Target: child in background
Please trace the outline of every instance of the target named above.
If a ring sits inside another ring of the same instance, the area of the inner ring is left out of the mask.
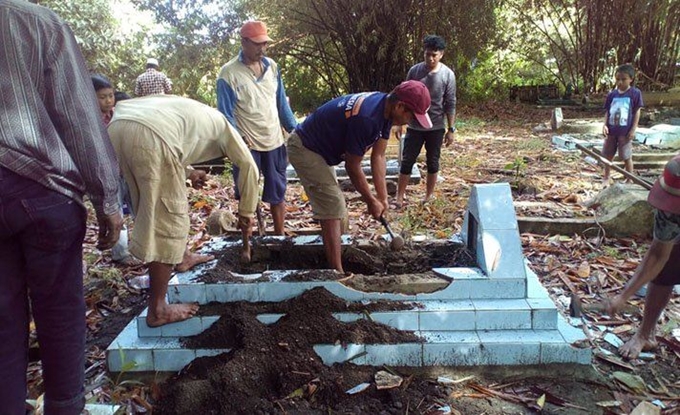
[[[108,125],[112,117],[115,103],[114,89],[113,87],[107,78],[101,75],[96,74],[91,76],[99,105],[99,108],[105,125]]]
[[[620,159],[624,161],[624,167],[627,172],[633,173],[632,150],[632,144],[638,124],[643,103],[641,91],[632,85],[636,71],[631,64],[625,64],[618,67],[615,74],[616,86],[608,95],[605,102],[606,113],[603,131],[605,138],[602,154],[607,160],[612,161],[617,151]],[[603,185],[607,186],[610,182],[610,166],[604,165]]]
[[[108,79],[102,75],[96,74],[91,76],[104,125],[108,125],[113,116],[115,104],[118,100],[116,98],[114,88]],[[112,260],[120,265],[129,266],[140,266],[142,262],[133,257],[130,253],[128,247],[128,231],[126,225],[123,224],[118,241],[112,249]],[[121,176],[119,190],[119,199],[121,206],[125,206],[126,195],[128,191],[127,186]],[[123,209],[123,213],[127,213]]]

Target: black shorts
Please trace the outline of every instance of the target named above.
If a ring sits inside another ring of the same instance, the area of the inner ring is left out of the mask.
[[[664,286],[671,286],[680,284],[680,243],[674,245],[668,260],[659,274],[653,281],[654,284]]]

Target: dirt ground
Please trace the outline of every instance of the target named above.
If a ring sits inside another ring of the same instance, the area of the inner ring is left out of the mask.
[[[229,332],[238,333],[239,348],[215,361],[197,361],[176,376],[174,386],[167,386],[156,374],[140,383],[123,381],[129,376],[106,373],[103,350],[123,327],[145,306],[146,292],[130,284],[147,269],[123,268],[112,265],[109,254],[96,251],[96,220],[92,216],[86,241],[88,325],[86,388],[90,402],[120,403],[127,414],[159,413],[338,414],[439,414],[436,409],[450,404],[453,414],[513,414],[536,413],[573,414],[628,414],[642,401],[651,402],[657,400],[665,406],[664,414],[680,413],[680,375],[677,369],[680,358],[680,345],[675,344],[672,332],[680,320],[680,301],[676,295],[662,317],[657,333],[661,344],[652,361],[618,359],[615,348],[602,339],[606,329],[625,341],[635,332],[643,307],[641,299],[631,299],[639,311],[611,318],[591,314],[584,318],[594,345],[613,354],[594,358],[591,367],[556,367],[429,368],[425,369],[360,367],[349,363],[328,369],[312,358],[306,361],[309,339],[300,338],[293,318],[268,328],[251,321],[256,309],[243,305],[236,310],[229,310],[221,326]],[[549,122],[551,109],[504,102],[489,102],[471,106],[459,105],[457,141],[442,153],[441,179],[433,200],[423,205],[424,183],[409,186],[405,206],[399,210],[393,204],[388,215],[393,228],[409,241],[414,237],[445,238],[461,230],[463,215],[472,184],[504,181],[511,184],[515,201],[541,202],[552,207],[532,208],[531,215],[548,217],[561,210],[570,218],[593,214],[580,204],[600,191],[601,169],[584,163],[580,155],[556,150],[550,144],[552,132],[533,132],[535,126]],[[598,233],[591,235],[522,235],[524,254],[562,312],[567,313],[565,299],[573,291],[590,303],[620,290],[641,259],[651,241],[638,238],[614,239]],[[236,210],[230,183],[222,178],[212,180],[208,189],[190,192],[192,223],[191,248],[198,249],[208,238],[204,220],[213,209]],[[351,235],[378,243],[384,233],[377,222],[368,217],[357,193],[347,192]],[[286,228],[291,235],[319,227],[311,219],[310,209],[298,184],[289,186]],[[372,386],[357,395],[345,396],[345,391],[363,382],[370,382],[380,369],[402,375],[401,387],[381,391]],[[373,325],[341,330],[331,325],[325,335],[346,339],[369,332],[391,338],[399,333]],[[229,393],[197,395],[187,402],[172,403],[173,396],[207,382],[220,391],[238,390],[238,397]],[[591,108],[562,108],[566,120],[600,120],[602,110],[595,105]],[[648,108],[642,118],[649,125],[680,116],[677,108]],[[39,362],[32,362],[28,374],[32,398],[42,391]],[[644,386],[638,391],[615,379],[618,372],[642,377]],[[315,311],[308,322],[329,323],[326,313]],[[213,402],[217,406],[198,410],[188,402]],[[251,408],[229,412],[239,401],[253,403]],[[291,350],[295,358],[280,362],[287,350]],[[396,158],[396,145],[392,142],[387,151]],[[390,275],[385,267],[375,272]],[[228,369],[240,376],[229,376]],[[276,307],[295,307],[292,303]]]

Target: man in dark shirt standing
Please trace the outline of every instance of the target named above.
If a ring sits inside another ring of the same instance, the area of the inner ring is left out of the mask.
[[[99,221],[99,249],[109,249],[116,243],[122,223],[117,194],[119,172],[113,149],[100,118],[91,80],[73,34],[65,23],[49,10],[22,0],[0,0],[0,95],[3,101],[0,110],[0,318],[0,415],[25,415],[26,373],[28,354],[29,300],[38,335],[45,391],[45,413],[59,415],[80,415],[84,406],[85,304],[83,294],[82,245],[86,229],[87,212],[83,203],[83,193],[88,192]]]

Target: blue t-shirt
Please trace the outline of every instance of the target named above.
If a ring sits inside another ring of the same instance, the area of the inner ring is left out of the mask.
[[[337,165],[343,161],[345,152],[362,157],[380,138],[388,139],[391,126],[391,120],[384,117],[387,93],[378,92],[367,92],[355,94],[345,95],[334,99],[322,105],[297,126],[296,131],[305,147],[323,157],[329,166]]]
[[[605,109],[607,112],[607,126],[609,130],[609,135],[616,136],[626,136],[632,127],[634,116],[638,109],[643,107],[642,95],[640,90],[631,86],[626,92],[622,93],[616,88],[609,93],[605,102]]]

